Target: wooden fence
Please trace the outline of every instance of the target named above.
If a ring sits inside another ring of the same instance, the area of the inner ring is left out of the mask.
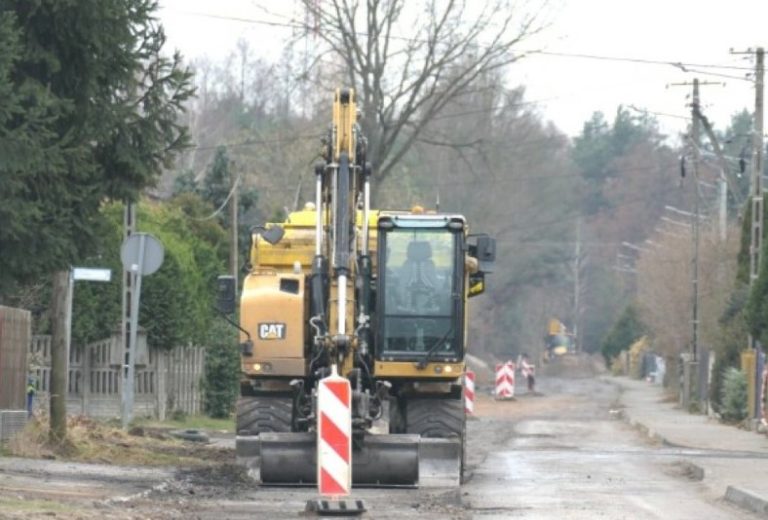
[[[4,306],[0,306],[0,410],[26,410],[26,395],[27,355],[31,332],[31,315],[29,311]]]
[[[202,378],[205,362],[205,348],[190,346],[180,347],[167,351],[139,346],[137,350],[134,392],[134,416],[165,419],[168,414],[178,410],[190,415],[201,413],[203,408],[202,387]],[[120,360],[122,353],[121,336],[117,334],[110,338],[90,344],[81,349],[73,348],[69,358],[69,383],[67,401],[68,414],[105,418],[118,417],[121,413],[122,383]],[[46,410],[50,386],[50,336],[34,336],[29,344],[31,360],[30,369],[37,379],[39,408]],[[146,341],[140,333],[139,344],[146,346]]]

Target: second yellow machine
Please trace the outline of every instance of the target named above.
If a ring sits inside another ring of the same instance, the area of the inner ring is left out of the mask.
[[[313,484],[316,480],[316,384],[336,366],[340,375],[349,379],[352,390],[353,461],[352,470],[354,485],[458,485],[464,470],[466,427],[462,385],[467,345],[467,298],[484,292],[485,276],[495,258],[495,241],[484,235],[471,236],[464,216],[423,211],[387,211],[370,209],[370,166],[366,161],[366,143],[357,124],[353,90],[337,90],[333,105],[333,122],[323,143],[323,163],[315,167],[315,200],[280,223],[268,224],[254,231],[249,271],[243,283],[240,310],[242,350],[241,396],[237,405],[237,459],[258,469],[263,484]],[[230,276],[219,278],[219,303],[222,308],[234,309],[235,282]]]

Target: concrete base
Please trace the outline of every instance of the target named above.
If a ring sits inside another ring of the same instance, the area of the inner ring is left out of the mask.
[[[25,410],[0,410],[0,443],[8,442],[13,436],[21,432],[24,428],[27,422],[28,416],[28,412]]]
[[[767,501],[756,494],[752,492],[732,486],[728,486],[725,495],[725,500],[738,506],[763,516],[768,515],[768,501]]]

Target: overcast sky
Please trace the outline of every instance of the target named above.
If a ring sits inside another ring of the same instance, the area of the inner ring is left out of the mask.
[[[549,27],[534,40],[521,45],[520,50],[539,49],[570,56],[531,55],[509,69],[509,85],[524,84],[527,89],[526,99],[536,101],[538,112],[568,134],[576,135],[594,111],[603,111],[611,117],[619,104],[632,105],[662,114],[657,117],[664,130],[673,134],[685,127],[690,87],[667,87],[671,83],[691,81],[694,77],[726,84],[701,87],[702,108],[720,129],[726,126],[733,112],[754,106],[754,84],[743,78],[753,64],[752,57],[731,54],[729,49],[740,50],[768,44],[768,0],[551,0],[548,9]],[[291,35],[291,29],[216,17],[285,22],[296,14],[292,1],[283,0],[160,0],[160,15],[167,32],[170,47],[178,49],[188,59],[203,57],[219,61],[232,51],[240,38],[246,39],[253,51],[269,60],[278,60],[283,41]],[[578,57],[574,55],[695,64],[686,67],[700,72],[685,73],[673,65]],[[536,6],[545,2],[528,0],[528,4]],[[713,68],[713,65],[738,68]],[[715,74],[734,76],[725,79]]]

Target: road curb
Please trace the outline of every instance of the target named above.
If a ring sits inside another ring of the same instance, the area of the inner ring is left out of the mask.
[[[618,416],[626,423],[633,428],[637,430],[650,439],[661,444],[668,444],[667,439],[651,428],[639,421],[630,417],[626,410],[627,409],[621,409]]]
[[[738,507],[757,514],[762,517],[768,518],[768,499],[763,498],[753,491],[748,490],[734,486],[728,485],[723,499],[727,502]],[[669,446],[677,446],[656,431],[639,421],[631,417],[626,408],[622,408],[618,414],[623,421],[643,434],[654,441]],[[689,460],[684,460],[684,463],[691,477],[699,481],[703,481],[706,474],[705,468]],[[624,388],[619,382],[611,381],[623,394]]]
[[[768,518],[768,501],[762,498],[753,492],[732,486],[728,486],[724,497],[726,501],[757,514]]]

